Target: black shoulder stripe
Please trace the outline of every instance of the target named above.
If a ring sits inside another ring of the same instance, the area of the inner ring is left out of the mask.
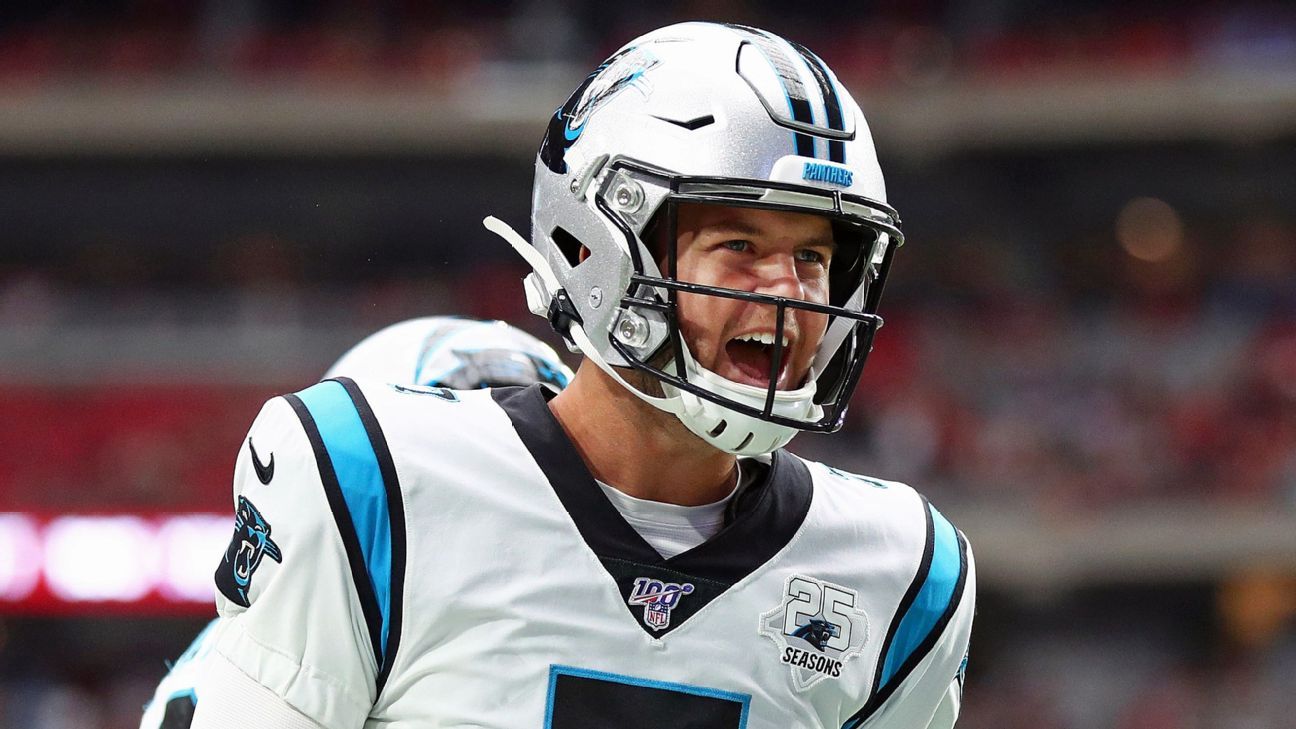
[[[402,493],[389,447],[372,409],[354,381],[345,377],[338,377],[337,381],[343,385],[354,404],[371,442],[377,459],[387,495],[391,534],[391,586],[390,607],[387,626],[388,633],[377,680],[377,694],[380,695],[394,663],[401,636],[403,620],[403,589],[406,570],[406,530]]]
[[[382,617],[378,602],[370,581],[362,550],[334,468],[316,422],[310,411],[296,394],[283,395],[301,422],[314,453],[322,485],[339,534],[344,545],[353,579],[359,598],[377,664],[382,666]]]

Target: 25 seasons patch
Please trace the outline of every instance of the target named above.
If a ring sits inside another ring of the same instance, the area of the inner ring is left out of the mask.
[[[778,646],[780,661],[790,668],[795,689],[803,691],[824,680],[838,678],[847,662],[859,654],[868,636],[868,621],[864,613],[857,608],[858,598],[855,591],[806,576],[794,575],[787,580],[781,605],[761,616],[758,630]]]

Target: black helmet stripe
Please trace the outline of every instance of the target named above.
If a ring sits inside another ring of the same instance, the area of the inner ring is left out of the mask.
[[[759,47],[763,54],[773,67],[781,82],[788,100],[793,120],[805,124],[814,125],[813,113],[805,86],[791,58],[776,41],[775,38],[758,29],[734,24],[726,24],[731,28],[742,32]],[[795,131],[794,140],[797,155],[808,157],[815,157],[813,136]]]
[[[810,69],[817,82],[823,98],[826,111],[826,121],[830,129],[844,131],[845,127],[840,101],[834,85],[821,59],[805,47],[797,43],[789,41],[792,46],[803,58]],[[845,163],[845,144],[838,140],[829,140],[828,145],[830,162]]]

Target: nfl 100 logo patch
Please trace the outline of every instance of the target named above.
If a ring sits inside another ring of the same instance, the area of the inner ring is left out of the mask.
[[[670,625],[671,613],[683,597],[694,592],[694,585],[690,583],[672,583],[646,577],[637,577],[627,602],[632,606],[644,606],[643,622],[655,631],[662,631]]]
[[[868,636],[867,616],[857,607],[858,597],[855,591],[806,576],[794,575],[787,580],[782,601],[778,607],[760,616],[759,631],[778,646],[780,661],[790,667],[795,688],[803,691],[824,680],[838,678],[847,662],[859,654]]]

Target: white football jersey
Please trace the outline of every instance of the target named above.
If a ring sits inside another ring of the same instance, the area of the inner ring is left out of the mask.
[[[955,718],[974,605],[974,567],[964,537],[920,495],[904,485],[855,476],[778,451],[764,474],[733,500],[726,526],[708,542],[665,560],[633,530],[603,494],[546,404],[551,393],[540,386],[466,392],[336,379],[266,403],[238,459],[235,476],[236,531],[216,576],[222,625],[214,648],[246,674],[325,727],[444,727],[600,729],[761,729],[949,726]]]
[[[213,620],[197,636],[181,656],[170,666],[170,670],[155,690],[153,697],[145,708],[140,725],[141,729],[187,729],[191,724],[197,700],[197,685],[207,660],[216,642],[216,637],[225,624],[219,620]]]

